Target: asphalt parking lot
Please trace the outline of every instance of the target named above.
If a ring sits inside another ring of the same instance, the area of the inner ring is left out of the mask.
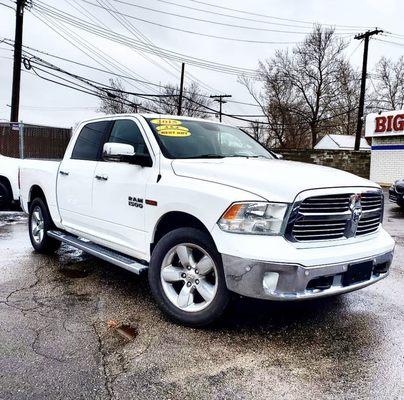
[[[385,227],[395,239],[397,246],[390,276],[378,284],[353,293],[333,298],[299,303],[279,304],[242,299],[236,301],[218,326],[201,330],[186,328],[172,324],[161,315],[152,300],[145,275],[139,277],[64,245],[56,255],[48,257],[33,253],[30,245],[24,215],[18,212],[0,213],[0,399],[229,399],[294,399],[298,398],[339,399],[404,399],[404,211],[386,202]]]

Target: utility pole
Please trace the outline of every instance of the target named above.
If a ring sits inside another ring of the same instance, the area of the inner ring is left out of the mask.
[[[21,71],[22,49],[23,25],[23,16],[26,0],[16,0],[16,18],[14,48],[13,80],[12,85],[12,92],[11,107],[10,122],[18,122],[19,116],[20,83],[21,79]]]
[[[222,122],[222,104],[224,104],[228,102],[222,99],[225,98],[229,98],[233,96],[231,95],[211,95],[210,98],[211,98],[215,101],[219,103],[219,121]]]
[[[376,35],[383,32],[383,30],[375,29],[375,30],[364,32],[366,33],[356,35],[354,39],[360,40],[364,39],[364,45],[363,62],[362,69],[361,86],[359,104],[357,124],[354,150],[357,151],[360,149],[361,131],[362,133],[364,110],[364,104],[366,87],[367,69],[368,56],[369,38],[374,35]]]
[[[182,63],[181,71],[180,88],[179,96],[178,107],[177,115],[181,115],[181,111],[183,98],[183,93],[184,77],[185,63]]]

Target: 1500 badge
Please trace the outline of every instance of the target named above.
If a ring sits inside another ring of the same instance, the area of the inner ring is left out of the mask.
[[[128,199],[128,205],[133,207],[142,208],[143,208],[143,200],[142,198],[138,198],[129,196]]]

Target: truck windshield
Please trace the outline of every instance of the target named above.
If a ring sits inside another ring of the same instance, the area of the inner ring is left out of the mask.
[[[206,158],[245,157],[264,158],[273,159],[274,156],[250,136],[237,128],[225,125],[210,122],[170,118],[146,118],[159,143],[163,153],[166,157],[175,159]]]

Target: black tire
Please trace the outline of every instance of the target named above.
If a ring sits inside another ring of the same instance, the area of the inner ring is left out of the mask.
[[[7,209],[11,206],[12,200],[12,193],[9,186],[2,182],[0,182],[0,210]]]
[[[165,235],[156,245],[152,253],[148,275],[150,287],[153,295],[160,309],[172,320],[183,325],[195,327],[200,327],[208,325],[217,320],[224,312],[230,300],[230,293],[226,286],[221,256],[217,250],[215,245],[209,236],[202,231],[194,228],[178,228]],[[176,246],[184,243],[198,246],[209,256],[214,263],[215,269],[214,275],[217,289],[213,298],[205,308],[199,311],[195,311],[191,312],[182,310],[169,299],[164,290],[161,276],[162,265],[165,258]]]
[[[36,198],[31,202],[30,206],[28,222],[28,227],[31,243],[34,249],[39,253],[48,254],[52,253],[57,250],[61,246],[61,242],[52,238],[48,237],[47,232],[55,228],[47,206],[45,202],[40,198]],[[43,221],[43,234],[38,236],[35,235],[34,227],[39,226],[36,216],[39,212],[41,216]]]

